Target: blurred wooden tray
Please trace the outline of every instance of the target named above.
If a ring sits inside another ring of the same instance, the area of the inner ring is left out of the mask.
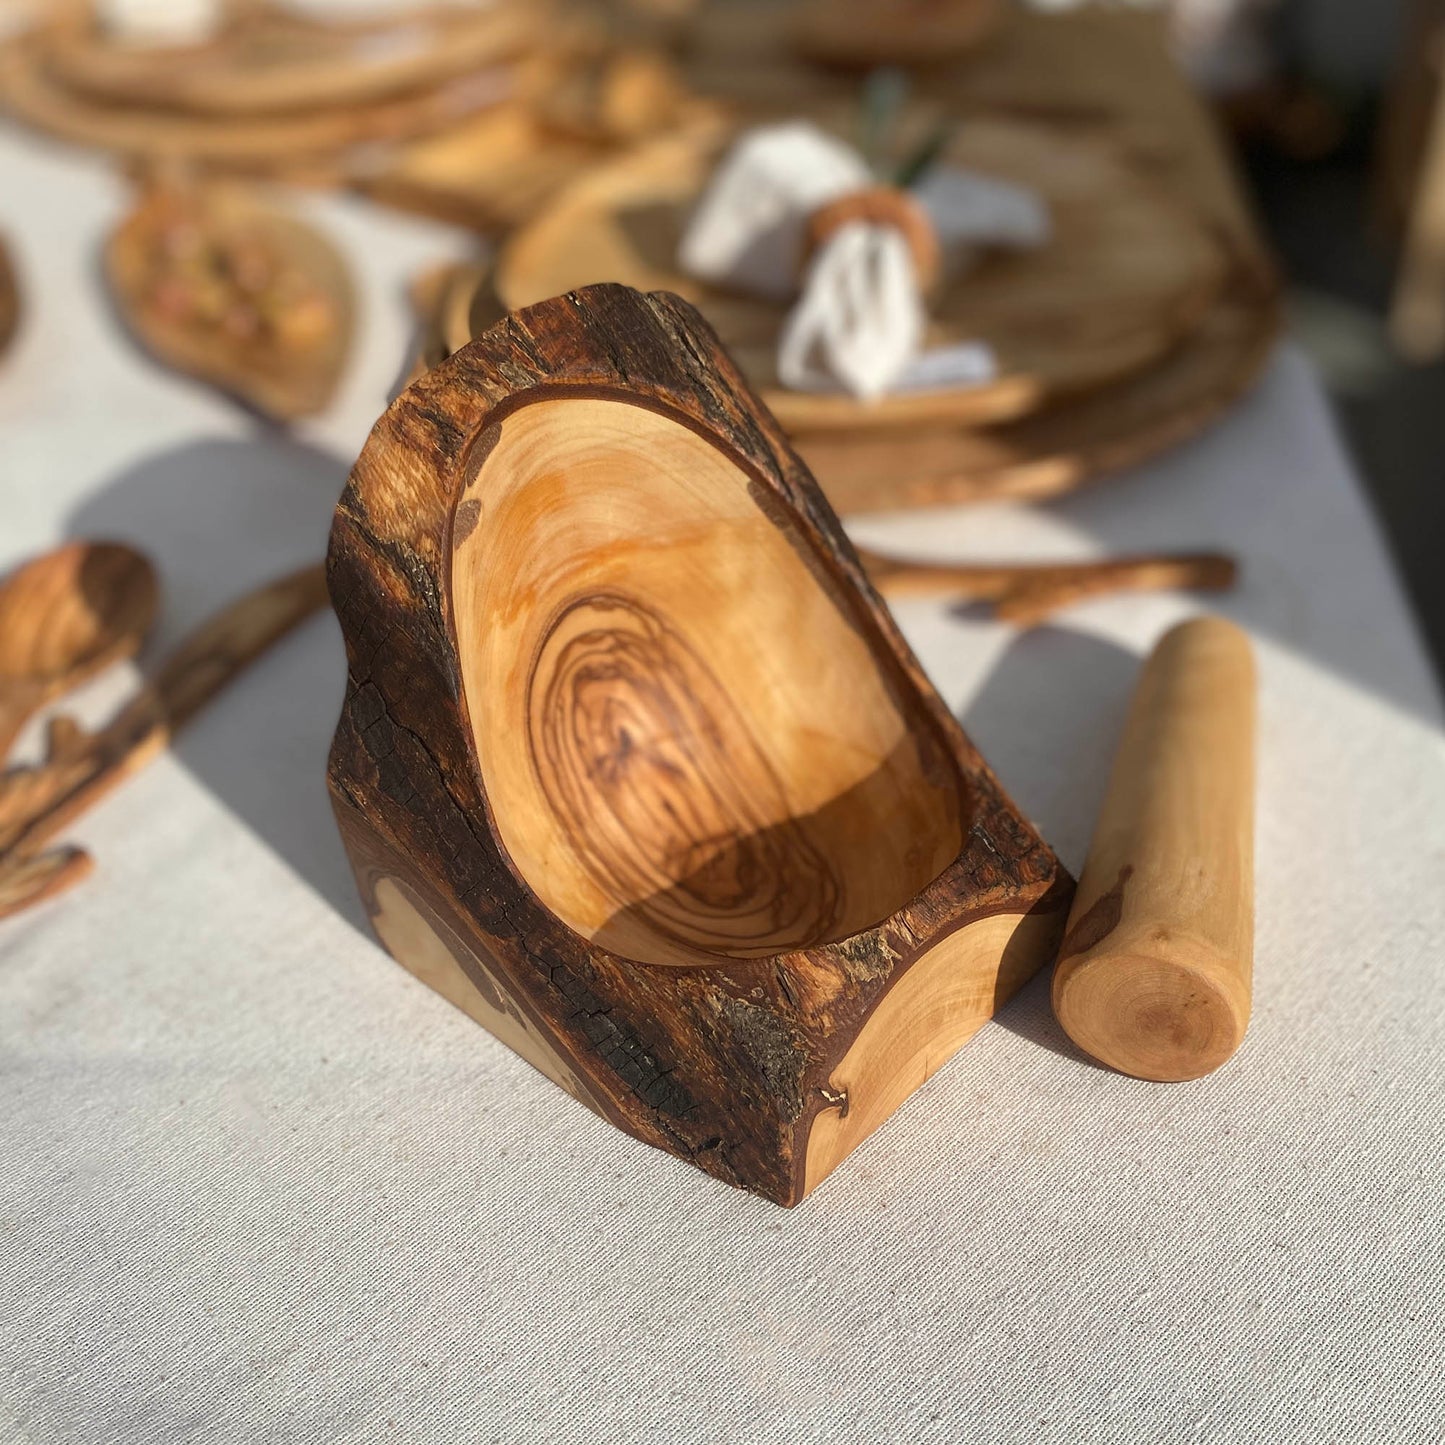
[[[79,145],[102,149],[144,162],[194,162],[250,172],[340,182],[355,166],[354,154],[362,148],[398,142],[450,128],[504,100],[513,86],[512,66],[501,65],[455,78],[438,86],[354,105],[251,116],[203,115],[95,100],[78,94],[60,80],[52,67],[53,45],[49,32],[42,28],[0,45],[0,106],[25,123]]]
[[[546,6],[508,3],[473,11],[443,5],[409,12],[398,18],[368,22],[320,23],[258,3],[245,7],[213,38],[197,46],[135,46],[108,37],[85,4],[62,6],[48,25],[47,64],[57,84],[90,101],[145,110],[176,109],[203,115],[246,118],[368,104],[425,89],[509,60],[543,39]]]
[[[985,428],[937,427],[878,433],[857,430],[794,435],[792,441],[819,479],[834,507],[843,515],[952,503],[1044,498],[1067,493],[1108,472],[1144,462],[1203,431],[1226,412],[1253,384],[1272,352],[1281,326],[1276,291],[1246,256],[1233,268],[1227,285],[1192,332],[1153,367],[1109,386],[1012,422]],[[494,323],[505,311],[493,290],[491,270],[481,261],[441,267],[419,279],[412,292],[419,328],[407,381],[433,366]]]
[[[1038,500],[1071,492],[1094,479],[1147,461],[1196,436],[1228,412],[1257,379],[1275,347],[1280,329],[1279,306],[1273,290],[1242,271],[1194,332],[1160,363],[1119,383],[1003,426],[975,429],[934,429],[881,438],[853,433],[816,434],[793,440],[841,515],[947,504],[1001,500]]]
[[[443,132],[408,143],[371,160],[352,177],[357,188],[382,203],[485,232],[510,230],[529,220],[567,186],[613,159],[630,143],[670,129],[706,123],[717,109],[688,95],[674,73],[654,58],[581,49],[535,57],[519,68],[514,98]]]
[[[493,286],[505,308],[514,309],[601,279],[621,281],[644,291],[670,290],[695,301],[783,425],[794,433],[845,428],[998,423],[1135,373],[1164,356],[1203,316],[1228,274],[1227,254],[1212,230],[1100,140],[1076,140],[1060,128],[980,117],[961,129],[948,146],[946,160],[1028,185],[1043,195],[1052,212],[1054,239],[1039,251],[987,257],[948,286],[934,309],[933,343],[969,338],[986,340],[1000,359],[1000,378],[984,386],[901,393],[868,404],[846,395],[793,392],[779,386],[775,370],[776,340],[787,308],[710,289],[678,270],[675,260],[681,229],[729,137],[718,126],[705,126],[643,146],[572,184],[503,246]]]
[[[18,284],[8,248],[0,239],[0,356],[7,350],[18,327],[20,308]]]

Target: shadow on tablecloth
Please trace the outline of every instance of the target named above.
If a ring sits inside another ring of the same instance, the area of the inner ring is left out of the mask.
[[[72,513],[67,528],[75,536],[128,540],[151,556],[160,572],[163,595],[161,621],[141,661],[152,666],[176,641],[222,606],[260,584],[322,558],[333,511],[350,463],[281,433],[262,429],[247,439],[205,439],[157,454],[124,471]],[[182,732],[172,751],[180,762],[342,916],[369,938],[370,933],[333,820],[325,785],[326,756],[341,704],[346,668],[336,621],[327,614],[309,621],[265,655]]]
[[[960,711],[960,721],[1016,802],[1075,875],[1081,870],[1140,663],[1139,657],[1105,639],[1051,624],[1015,636],[972,700]],[[1045,968],[996,1015],[996,1022],[1025,1040],[1095,1068],[1100,1067],[1074,1046],[1054,1019],[1049,994],[1049,968]]]

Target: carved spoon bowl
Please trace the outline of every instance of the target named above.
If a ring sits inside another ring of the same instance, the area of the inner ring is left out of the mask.
[[[28,717],[41,706],[67,693],[112,664],[136,653],[153,624],[160,592],[152,565],[143,555],[119,543],[75,541],[23,564],[0,585],[0,763]]]

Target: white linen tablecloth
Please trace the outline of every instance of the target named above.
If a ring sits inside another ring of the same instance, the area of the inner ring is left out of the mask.
[[[0,1445],[166,1445],[170,1442],[746,1442],[979,1441],[1438,1442],[1444,1439],[1445,764],[1439,699],[1377,533],[1307,366],[1286,348],[1256,392],[1223,426],[1171,457],[1053,507],[942,510],[858,523],[858,539],[950,557],[1071,556],[1155,546],[1224,546],[1243,557],[1244,585],[1219,605],[1254,633],[1262,671],[1256,1001],[1252,1031],[1238,1056],[1211,1079],[1164,1087],[1113,1076],[1071,1051],[1038,980],[811,1199],[793,1213],[732,1191],[608,1128],[394,965],[368,936],[324,796],[324,759],[345,673],[334,621],[313,621],[215,703],[168,754],[74,830],[99,863],[81,891],[0,928]],[[305,201],[347,248],[365,284],[360,346],[337,406],[291,441],[143,358],[118,329],[98,280],[97,249],[124,196],[105,165],[6,131],[0,135],[0,215],[22,268],[28,314],[16,350],[0,367],[0,568],[71,535],[131,537],[156,556],[168,591],[162,644],[250,585],[320,554],[335,496],[401,362],[407,330],[403,279],[457,247],[450,233],[338,200]],[[1028,635],[919,602],[898,608],[904,631],[1007,785],[1075,869],[1081,862],[1138,657],[1195,599],[1101,600]],[[124,674],[81,700],[92,718],[124,692]]]

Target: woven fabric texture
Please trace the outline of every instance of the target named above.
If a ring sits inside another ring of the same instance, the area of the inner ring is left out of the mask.
[[[1047,557],[1215,544],[1240,554],[1245,580],[1220,606],[1257,638],[1261,684],[1256,1011],[1246,1045],[1215,1077],[1171,1088],[1126,1080],[1082,1061],[1053,1024],[1042,980],[1029,988],[804,1205],[792,1213],[732,1191],[606,1127],[394,965],[368,936],[324,796],[324,759],[344,680],[335,623],[313,621],[211,707],[168,754],[74,830],[99,863],[82,890],[0,927],[0,1435],[3,1445],[687,1442],[1271,1442],[1436,1445],[1444,1437],[1445,1106],[1445,763],[1439,699],[1378,535],[1305,363],[1287,350],[1228,422],[1172,457],[1046,509],[984,508],[875,519],[853,528],[859,541],[938,555]],[[0,568],[71,535],[131,537],[154,554],[167,584],[163,644],[247,586],[321,554],[333,501],[404,355],[404,277],[458,244],[447,232],[337,200],[310,202],[360,269],[366,301],[355,360],[336,408],[289,441],[143,358],[119,331],[96,281],[96,245],[125,203],[119,182],[101,162],[0,134],[0,189],[28,303],[26,326],[0,372]],[[1024,808],[1077,869],[1140,655],[1198,600],[1164,597],[1095,602],[1026,635],[923,601],[897,609],[926,666]],[[122,675],[80,699],[93,718],[125,691]]]

